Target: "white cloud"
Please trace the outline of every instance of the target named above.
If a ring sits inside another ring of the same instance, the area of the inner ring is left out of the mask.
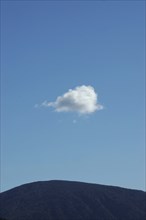
[[[52,102],[44,101],[41,106],[52,107],[58,112],[76,112],[80,114],[90,114],[98,110],[104,109],[103,108],[103,106],[98,103],[98,98],[97,100],[98,95],[97,94],[92,86],[88,86],[82,85],[83,86],[79,86],[74,89],[71,89],[67,92],[61,96],[58,96],[56,100],[57,101]]]

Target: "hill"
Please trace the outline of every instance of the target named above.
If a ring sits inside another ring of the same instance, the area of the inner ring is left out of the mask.
[[[142,220],[146,219],[146,193],[142,191],[122,188],[121,187],[107,186],[103,185],[68,181],[57,181],[48,181],[36,182],[23,185],[1,193],[0,196],[0,219],[13,220]]]

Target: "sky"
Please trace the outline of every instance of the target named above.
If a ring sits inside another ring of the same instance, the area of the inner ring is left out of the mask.
[[[145,46],[144,1],[26,1],[22,1],[1,1],[2,30],[1,39],[1,158],[1,190],[4,191],[25,183],[47,180],[65,180],[78,181],[145,190],[145,136],[144,121],[145,109],[144,105],[145,95],[144,91],[145,87],[144,80],[145,76]]]

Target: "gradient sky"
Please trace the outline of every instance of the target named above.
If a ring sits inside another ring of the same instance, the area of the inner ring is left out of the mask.
[[[55,179],[80,181],[140,189],[144,190],[145,184],[145,175],[144,112],[144,70],[145,66],[144,53],[144,1],[26,1],[2,1],[2,46],[1,50],[2,54],[1,65],[2,95],[1,168],[1,190],[6,190],[25,183],[41,180],[50,180]],[[44,100],[52,101],[69,90],[82,85],[93,86],[98,95],[100,103],[104,106],[103,110],[94,112],[93,114],[80,116],[75,113],[56,112],[51,108],[45,108],[40,106]],[[39,107],[35,107],[37,103]]]

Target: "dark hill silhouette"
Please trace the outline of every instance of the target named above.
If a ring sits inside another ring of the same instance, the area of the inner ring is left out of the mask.
[[[146,193],[142,191],[136,190],[127,189],[118,187],[101,185],[97,184],[92,184],[79,182],[65,181],[42,181],[23,185],[12,189],[7,191],[0,194],[0,215],[1,219],[14,220],[146,220]]]

